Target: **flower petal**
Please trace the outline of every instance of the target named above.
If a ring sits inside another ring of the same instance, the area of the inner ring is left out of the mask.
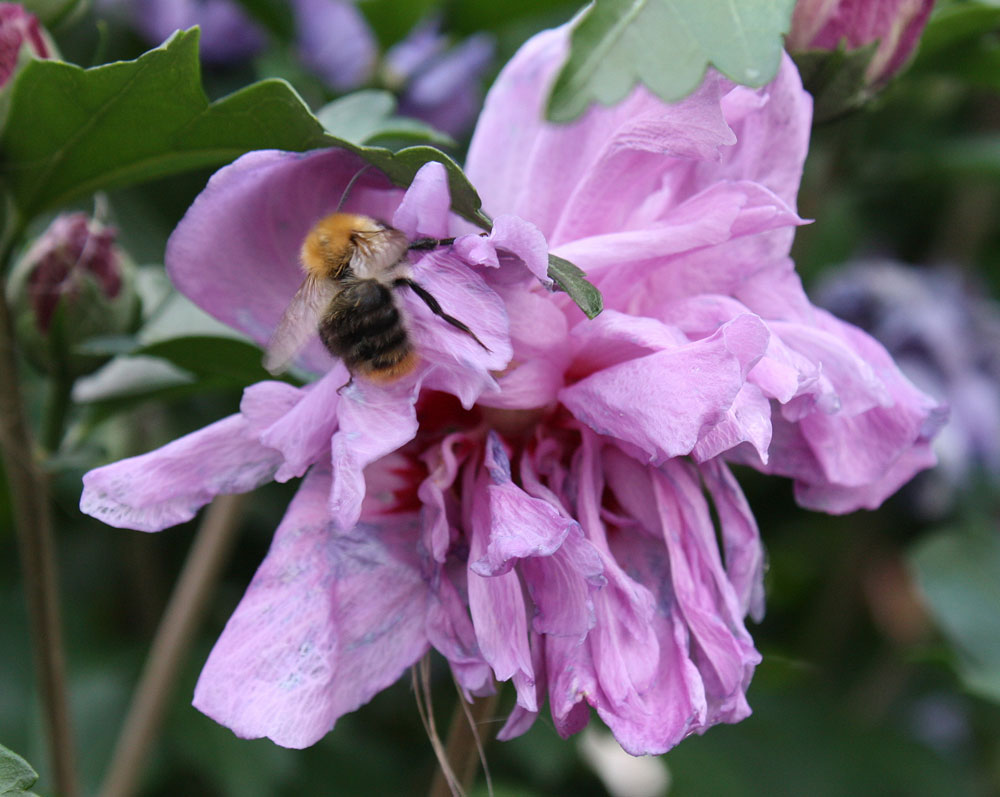
[[[83,477],[84,488],[80,503],[80,510],[114,527],[156,531],[191,520],[200,508],[211,501],[216,495],[246,492],[270,481],[281,463],[280,454],[259,443],[245,419],[237,414],[180,438],[156,450],[92,470]]]
[[[339,534],[332,529],[328,513],[329,473],[317,468],[307,476],[278,529],[269,552],[210,655],[195,689],[194,706],[244,738],[268,737],[281,746],[300,748],[311,745],[329,731],[340,716],[359,707],[393,682],[429,648],[422,621],[426,611],[426,589],[409,539],[416,531],[416,516],[395,516]]]
[[[338,411],[338,429],[331,439],[331,458],[334,470],[329,500],[329,508],[333,522],[341,529],[350,529],[358,522],[366,490],[364,468],[401,447],[415,436],[418,427],[414,406],[415,396],[413,390],[401,385],[379,387],[359,379],[342,391]]]
[[[736,398],[749,370],[763,356],[768,340],[767,328],[756,316],[743,315],[725,325],[709,338],[670,350],[658,352],[604,369],[563,390],[559,398],[577,417],[598,432],[638,446],[653,463],[689,453],[704,434],[723,419]]]
[[[411,241],[423,237],[440,239],[448,237],[450,203],[451,203],[447,172],[443,164],[431,160],[419,169],[393,216],[392,226],[404,233]]]

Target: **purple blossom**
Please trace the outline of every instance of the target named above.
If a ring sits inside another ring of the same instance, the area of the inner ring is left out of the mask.
[[[817,289],[820,304],[865,329],[886,346],[908,377],[929,394],[950,404],[952,419],[933,443],[941,465],[923,477],[911,495],[918,510],[935,516],[950,508],[957,490],[967,483],[979,468],[996,480],[1000,475],[1000,306],[977,293],[955,270],[910,267],[893,261],[858,261],[828,275]]]
[[[843,43],[847,50],[854,50],[877,41],[878,46],[866,73],[868,85],[884,84],[903,66],[917,45],[934,5],[934,0],[798,0],[793,15],[792,26],[787,38],[787,48],[792,52],[810,50],[834,50]]]
[[[293,9],[295,18],[296,46],[302,63],[337,91],[349,91],[362,85],[370,78],[377,55],[377,45],[373,34],[364,17],[353,2],[337,0],[294,0]]]
[[[453,136],[459,136],[466,132],[474,121],[482,101],[481,85],[483,76],[492,63],[495,48],[493,38],[486,34],[474,34],[453,47],[448,47],[448,38],[439,32],[439,22],[432,20],[416,27],[407,37],[386,52],[382,68],[382,76],[387,85],[400,93],[399,109],[402,114],[424,120],[436,128]]]
[[[132,22],[138,31],[151,42],[159,43],[165,40],[176,31],[197,25],[201,28],[200,43],[200,55],[207,63],[224,64],[250,58],[262,49],[266,43],[266,35],[235,0],[131,0],[130,11]]]
[[[709,74],[697,94],[668,106],[640,87],[615,108],[594,108],[572,126],[543,123],[544,97],[567,48],[566,28],[533,37],[504,69],[489,95],[471,145],[467,169],[495,223],[483,236],[450,215],[446,176],[440,164],[426,164],[405,194],[369,168],[354,186],[345,209],[388,220],[410,238],[460,236],[414,263],[415,277],[487,345],[488,353],[403,291],[400,295],[422,363],[412,375],[383,388],[357,378],[346,390],[347,372],[315,339],[298,363],[320,377],[302,389],[269,381],[246,388],[239,413],[150,453],[89,472],[80,507],[113,525],[154,531],[189,519],[217,493],[247,491],[266,481],[305,477],[257,574],[210,656],[195,691],[195,706],[244,737],[268,737],[285,746],[306,747],[396,678],[432,647],[446,657],[468,697],[492,692],[495,679],[513,682],[517,701],[500,738],[523,734],[547,700],[556,729],[567,736],[586,726],[592,707],[631,754],[659,753],[716,723],[739,721],[751,711],[744,696],[759,657],[743,619],[763,615],[763,553],[755,520],[723,456],[793,478],[802,504],[838,513],[875,505],[933,459],[928,443],[940,419],[937,405],[908,383],[878,343],[809,303],[787,255],[798,219],[794,205],[808,140],[811,103],[788,59],[771,85],[754,91]],[[295,254],[314,220],[331,211],[361,162],[349,152],[325,150],[308,153],[254,152],[216,173],[171,237],[165,260],[179,290],[218,318],[264,344],[302,278]],[[565,295],[545,290],[548,250],[583,266],[605,295],[606,312],[589,322]]]

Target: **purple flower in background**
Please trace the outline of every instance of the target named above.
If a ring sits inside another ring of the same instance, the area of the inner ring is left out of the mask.
[[[363,85],[371,76],[377,54],[377,46],[374,36],[365,19],[353,2],[341,2],[337,0],[294,0],[293,7],[295,19],[296,45],[302,63],[337,91],[348,91]]]
[[[787,36],[786,47],[791,52],[811,50],[834,50],[843,43],[847,50],[854,50],[878,41],[877,50],[867,68],[866,77],[869,85],[879,85],[889,80],[905,63],[917,45],[934,5],[934,0],[798,0],[793,15],[791,30]]]
[[[399,109],[402,114],[423,120],[440,130],[456,137],[466,132],[473,123],[482,103],[482,78],[492,62],[495,48],[493,38],[486,34],[473,35],[451,48],[447,37],[440,33],[437,20],[432,20],[417,27],[402,41],[390,48],[385,55],[382,67],[383,82],[400,95]]]
[[[955,491],[968,482],[975,469],[984,469],[994,479],[1000,477],[1000,306],[976,293],[956,271],[910,267],[893,261],[861,261],[829,274],[817,289],[819,303],[866,330],[883,343],[909,378],[930,394],[949,403],[952,419],[934,441],[940,467],[922,477],[919,488],[911,494],[921,512],[936,515],[946,510],[953,501]]]
[[[27,47],[31,54],[39,58],[49,58],[54,56],[54,47],[47,34],[34,16],[17,3],[1,2],[0,7],[0,87],[6,84],[13,74],[17,66],[22,47]]]
[[[250,58],[263,48],[267,40],[265,32],[253,21],[235,0],[131,0],[130,9],[132,22],[138,31],[151,42],[158,43],[165,40],[176,31],[197,25],[201,27],[200,56],[208,63],[225,64]]]
[[[153,531],[187,520],[218,493],[246,491],[266,481],[305,477],[256,576],[212,652],[196,688],[195,706],[244,737],[268,737],[285,746],[309,746],[433,647],[446,658],[467,696],[491,693],[495,679],[512,681],[518,697],[500,738],[523,734],[547,700],[555,727],[564,737],[585,727],[593,707],[628,752],[661,753],[691,734],[748,716],[745,692],[759,658],[743,620],[763,615],[763,553],[755,521],[724,456],[794,478],[801,503],[834,512],[875,505],[933,459],[928,444],[940,419],[937,405],[910,385],[874,339],[809,304],[787,255],[798,219],[794,206],[808,139],[811,103],[790,60],[764,90],[735,86],[711,72],[694,96],[667,106],[641,87],[614,108],[596,107],[571,126],[543,123],[544,98],[567,49],[566,28],[537,35],[508,64],[491,90],[471,144],[467,170],[495,221],[488,236],[452,216],[444,167],[426,164],[405,194],[368,168],[355,183],[344,210],[385,219],[411,239],[457,235],[456,243],[424,254],[412,268],[448,313],[467,322],[489,351],[437,318],[408,292],[398,294],[421,364],[413,374],[384,387],[359,378],[343,390],[348,372],[314,339],[298,364],[320,377],[302,389],[270,381],[247,387],[238,413],[153,452],[91,471],[84,479],[83,510],[114,525]],[[175,285],[205,310],[264,344],[302,278],[296,254],[313,221],[330,212],[363,163],[343,150],[250,153],[216,174],[170,238],[166,260]],[[546,290],[549,250],[583,266],[603,292],[607,310],[589,322],[566,295]]]

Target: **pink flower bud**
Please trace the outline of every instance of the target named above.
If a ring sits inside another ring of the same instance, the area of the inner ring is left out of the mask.
[[[19,338],[26,353],[43,371],[55,367],[75,373],[86,373],[101,364],[105,358],[87,357],[69,349],[90,337],[123,334],[132,331],[138,319],[138,300],[132,285],[132,265],[115,243],[117,231],[78,211],[57,217],[20,260],[11,277],[9,299],[15,314]]]
[[[791,30],[786,41],[787,49],[791,52],[810,50],[835,50],[843,42],[847,50],[855,50],[877,41],[878,46],[866,71],[867,84],[874,85],[884,83],[901,68],[915,48],[934,4],[932,0],[799,0],[794,11]]]
[[[49,58],[53,56],[53,46],[35,16],[25,10],[20,4],[0,1],[0,86],[4,86],[15,72],[22,46],[26,46],[31,54],[39,58]]]

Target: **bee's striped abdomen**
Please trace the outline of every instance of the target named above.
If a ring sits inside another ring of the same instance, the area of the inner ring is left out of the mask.
[[[324,344],[333,355],[341,358],[352,373],[358,371],[377,381],[389,381],[410,372],[416,364],[416,358],[400,313],[395,304],[391,289],[373,279],[349,281],[332,301],[320,323],[319,334]]]

